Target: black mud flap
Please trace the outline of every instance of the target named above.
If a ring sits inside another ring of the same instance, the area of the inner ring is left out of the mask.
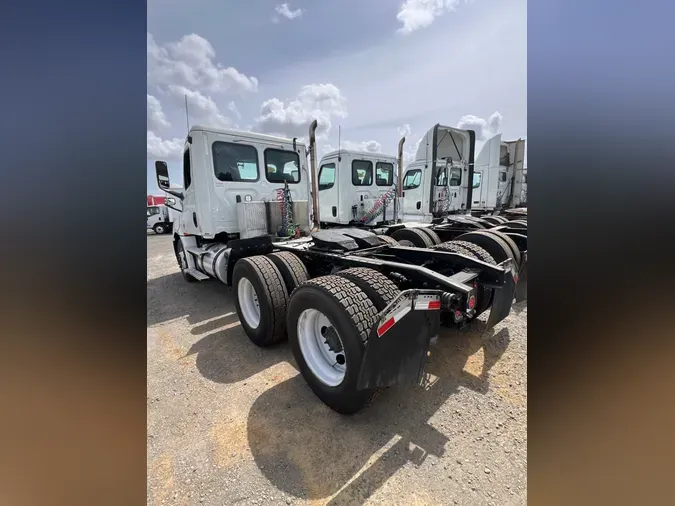
[[[516,282],[514,276],[513,269],[511,266],[508,270],[504,279],[504,283],[501,288],[495,289],[490,313],[487,324],[487,328],[491,328],[508,316],[514,299],[516,288]]]
[[[387,387],[400,384],[416,384],[422,379],[431,338],[437,335],[440,324],[440,292],[426,293],[430,291],[406,290],[382,311],[370,333],[359,375],[358,388],[365,389]]]
[[[516,288],[515,297],[516,302],[520,302],[527,299],[527,280],[528,272],[527,251],[521,253],[522,257],[521,266],[519,270],[519,276],[517,282]]]

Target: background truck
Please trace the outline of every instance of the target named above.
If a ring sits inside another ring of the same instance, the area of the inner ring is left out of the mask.
[[[373,225],[393,221],[395,213],[396,171],[396,157],[385,154],[350,150],[340,150],[324,154],[319,164],[318,181],[320,222],[322,226],[328,226],[350,224],[368,224]]]
[[[344,414],[360,410],[369,400],[377,388],[421,380],[428,349],[441,324],[462,326],[489,309],[488,327],[507,317],[513,302],[525,298],[517,271],[516,253],[492,230],[458,233],[456,239],[433,247],[418,248],[400,244],[394,237],[357,227],[319,229],[319,200],[314,121],[310,128],[310,171],[303,142],[258,134],[195,126],[190,129],[183,153],[184,190],[171,189],[166,162],[156,161],[157,183],[168,195],[167,204],[180,212],[174,228],[174,245],[177,262],[186,282],[215,279],[232,287],[240,323],[250,340],[258,346],[268,346],[288,338],[301,373],[316,395],[331,408]]]
[[[525,140],[521,139],[514,141],[502,141],[502,135],[498,134],[487,141],[475,161],[472,183],[472,192],[471,213],[477,215],[498,213],[501,211],[525,206],[527,201],[526,192],[526,171],[524,167]]]
[[[146,211],[147,220],[146,221],[148,230],[152,230],[157,234],[164,234],[172,232],[172,220],[170,214],[170,209],[165,205],[154,205],[152,206],[147,206]]]
[[[339,226],[364,227],[379,235],[390,236],[404,246],[425,248],[434,247],[467,233],[490,229],[492,234],[500,235],[500,244],[485,243],[480,245],[499,258],[503,253],[494,249],[508,247],[513,253],[517,271],[524,280],[527,276],[527,231],[526,214],[517,214],[512,221],[506,217],[487,215],[494,212],[509,183],[506,176],[514,173],[511,152],[518,156],[524,146],[523,141],[502,144],[500,135],[487,142],[476,162],[472,161],[475,148],[475,132],[437,124],[428,131],[419,144],[415,159],[402,171],[402,156],[405,137],[400,139],[396,167],[398,175],[391,179],[396,183],[389,189],[375,193],[389,181],[380,173],[380,187],[372,175],[381,160],[394,160],[393,156],[371,153],[344,151],[326,154],[320,161],[318,190],[320,223],[323,228]],[[488,201],[488,191],[491,209],[475,204]],[[359,176],[360,170],[369,175],[365,179]]]

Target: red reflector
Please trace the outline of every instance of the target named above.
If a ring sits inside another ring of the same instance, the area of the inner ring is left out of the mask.
[[[387,331],[395,324],[395,319],[396,318],[392,317],[391,318],[381,325],[377,330],[378,337],[380,337]]]
[[[468,301],[468,305],[469,309],[474,309],[476,302],[476,300],[474,296],[470,296]]]
[[[441,306],[441,304],[440,300],[436,300],[434,301],[430,301],[428,305],[428,309],[431,310],[440,310]]]

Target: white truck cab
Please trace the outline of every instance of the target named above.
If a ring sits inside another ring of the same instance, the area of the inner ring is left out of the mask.
[[[251,133],[197,126],[193,126],[190,130],[183,152],[183,184],[181,212],[177,222],[177,228],[181,234],[187,234],[211,240],[220,234],[224,238],[240,234],[240,224],[245,217],[238,216],[237,205],[242,202],[254,202],[277,201],[281,190],[288,186],[293,201],[307,201],[309,197],[309,178],[304,144],[298,141]]]
[[[474,165],[472,210],[488,213],[502,209],[517,207],[525,204],[526,200],[523,196],[523,188],[524,172],[523,163],[525,142],[522,138],[515,141],[502,141],[502,135],[498,134],[487,141],[478,156]]]
[[[468,212],[467,202],[471,199],[472,187],[469,183],[473,176],[473,163],[475,144],[475,133],[471,130],[464,130],[437,124],[429,130],[420,143],[414,160],[405,169],[402,185],[403,209],[403,222],[431,223],[434,218],[447,214]]]
[[[346,224],[360,221],[371,225],[387,221],[392,221],[394,217],[394,206],[397,164],[396,157],[381,153],[365,152],[350,150],[341,150],[328,153],[321,158],[318,170],[318,183],[320,222],[325,225]]]

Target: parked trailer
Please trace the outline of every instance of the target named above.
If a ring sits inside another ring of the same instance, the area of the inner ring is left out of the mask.
[[[489,308],[488,326],[493,326],[508,315],[517,291],[516,266],[513,258],[496,259],[478,243],[486,239],[470,234],[441,248],[417,248],[398,244],[394,238],[355,227],[319,230],[317,177],[307,177],[305,145],[298,141],[256,134],[194,126],[190,130],[184,150],[184,191],[171,190],[166,162],[156,161],[157,185],[181,204],[174,236],[176,259],[186,282],[215,279],[233,287],[238,316],[249,339],[258,346],[268,346],[288,338],[301,373],[319,399],[339,413],[353,413],[365,406],[377,388],[421,381],[428,349],[442,322],[461,326]],[[311,176],[316,176],[314,121],[310,133]],[[309,210],[310,183],[312,187],[312,223]]]

